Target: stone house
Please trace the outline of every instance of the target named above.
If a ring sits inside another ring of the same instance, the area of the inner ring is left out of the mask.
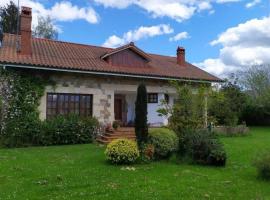
[[[47,73],[55,81],[56,85],[46,87],[46,91],[41,100],[39,108],[41,119],[49,118],[59,114],[77,113],[81,116],[94,116],[101,122],[106,124],[118,120],[124,125],[131,125],[134,119],[136,92],[139,83],[144,82],[147,87],[148,97],[148,120],[149,124],[155,126],[162,125],[167,123],[167,119],[159,116],[156,111],[160,105],[160,100],[165,99],[169,104],[173,104],[176,92],[169,84],[169,80],[189,81],[195,84],[218,82],[222,80],[208,73],[189,63],[185,59],[185,49],[182,47],[178,47],[176,57],[165,56],[147,53],[137,47],[133,42],[115,49],[102,47],[36,38],[32,38],[31,27],[31,23],[32,17],[31,8],[26,7],[22,7],[21,16],[20,31],[20,35],[4,34],[3,40],[0,50],[0,66],[7,68],[31,69],[40,73]]]

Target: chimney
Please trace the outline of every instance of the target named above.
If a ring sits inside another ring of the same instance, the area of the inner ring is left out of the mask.
[[[178,47],[177,50],[177,64],[181,66],[185,66],[186,62],[185,61],[185,48],[181,47]]]
[[[26,55],[31,55],[32,51],[31,46],[31,39],[32,35],[31,31],[32,15],[32,9],[28,7],[23,7],[21,8],[20,23],[21,43],[20,48],[19,50],[21,54]]]

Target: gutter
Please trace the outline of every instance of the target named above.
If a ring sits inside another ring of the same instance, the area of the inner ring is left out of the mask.
[[[15,65],[11,64],[3,65],[2,63],[3,69],[5,69],[8,67],[18,68],[35,69],[51,71],[56,71],[72,73],[81,73],[85,74],[102,75],[112,76],[138,78],[142,78],[158,80],[163,80],[182,81],[186,82],[205,83],[213,83],[224,82],[221,80],[222,81],[217,81],[199,80],[188,79],[174,78],[162,77],[154,76],[150,76],[136,75],[119,73],[101,72],[92,71],[78,70],[66,69],[52,68],[44,67],[40,67],[25,65]]]

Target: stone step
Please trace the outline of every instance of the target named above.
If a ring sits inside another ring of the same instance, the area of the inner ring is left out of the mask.
[[[137,137],[135,136],[128,136],[124,135],[114,136],[112,135],[110,136],[103,135],[99,137],[103,138],[101,139],[107,140],[112,139],[127,138],[127,139],[131,138],[132,139]]]
[[[135,131],[134,127],[119,127],[118,129],[113,131],[114,132],[107,132],[103,135],[99,136],[97,139],[97,141],[104,144],[108,144],[109,143],[113,140],[123,138],[134,140],[136,139]]]
[[[122,133],[120,132],[116,132],[112,133],[106,133],[103,135],[110,136],[123,136],[121,135],[126,136],[135,136],[135,133],[131,132]]]

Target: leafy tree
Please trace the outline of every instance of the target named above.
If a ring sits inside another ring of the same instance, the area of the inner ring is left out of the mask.
[[[247,92],[252,98],[257,105],[265,106],[269,105],[270,99],[270,65],[256,65],[248,68],[243,72],[240,73],[240,83]]]
[[[138,145],[141,149],[142,144],[146,142],[148,137],[148,133],[147,116],[147,91],[145,85],[142,83],[138,86],[137,91],[137,98],[135,104],[135,131],[138,144]]]
[[[2,41],[3,37],[3,33],[9,33],[13,34],[17,33],[18,12],[18,9],[16,5],[11,1],[5,6],[0,7],[0,41]]]
[[[175,102],[172,107],[168,105],[164,102],[162,106],[157,112],[161,113],[159,114],[169,118],[169,125],[180,137],[186,132],[198,129],[203,128],[206,120],[205,110],[206,106],[205,102],[206,92],[205,87],[199,87],[196,93],[193,93],[192,85],[182,85],[178,82],[172,82],[172,84],[175,88],[177,92],[177,97]]]
[[[58,37],[58,32],[54,25],[52,20],[49,16],[45,17],[39,16],[38,19],[38,24],[35,28],[34,26],[33,35],[33,36],[41,38],[52,39],[56,40]]]
[[[209,105],[209,114],[215,118],[217,122],[217,124],[224,125],[233,126],[237,125],[242,117],[243,110],[244,110],[247,102],[247,98],[246,94],[242,91],[240,87],[238,85],[237,80],[236,78],[234,82],[232,82],[228,81],[224,83],[220,90],[212,92]]]
[[[246,68],[248,69],[239,73],[240,81],[241,86],[244,88],[248,97],[248,103],[243,112],[243,118],[247,123],[249,125],[269,125],[270,123],[270,69],[270,65],[257,65]]]

